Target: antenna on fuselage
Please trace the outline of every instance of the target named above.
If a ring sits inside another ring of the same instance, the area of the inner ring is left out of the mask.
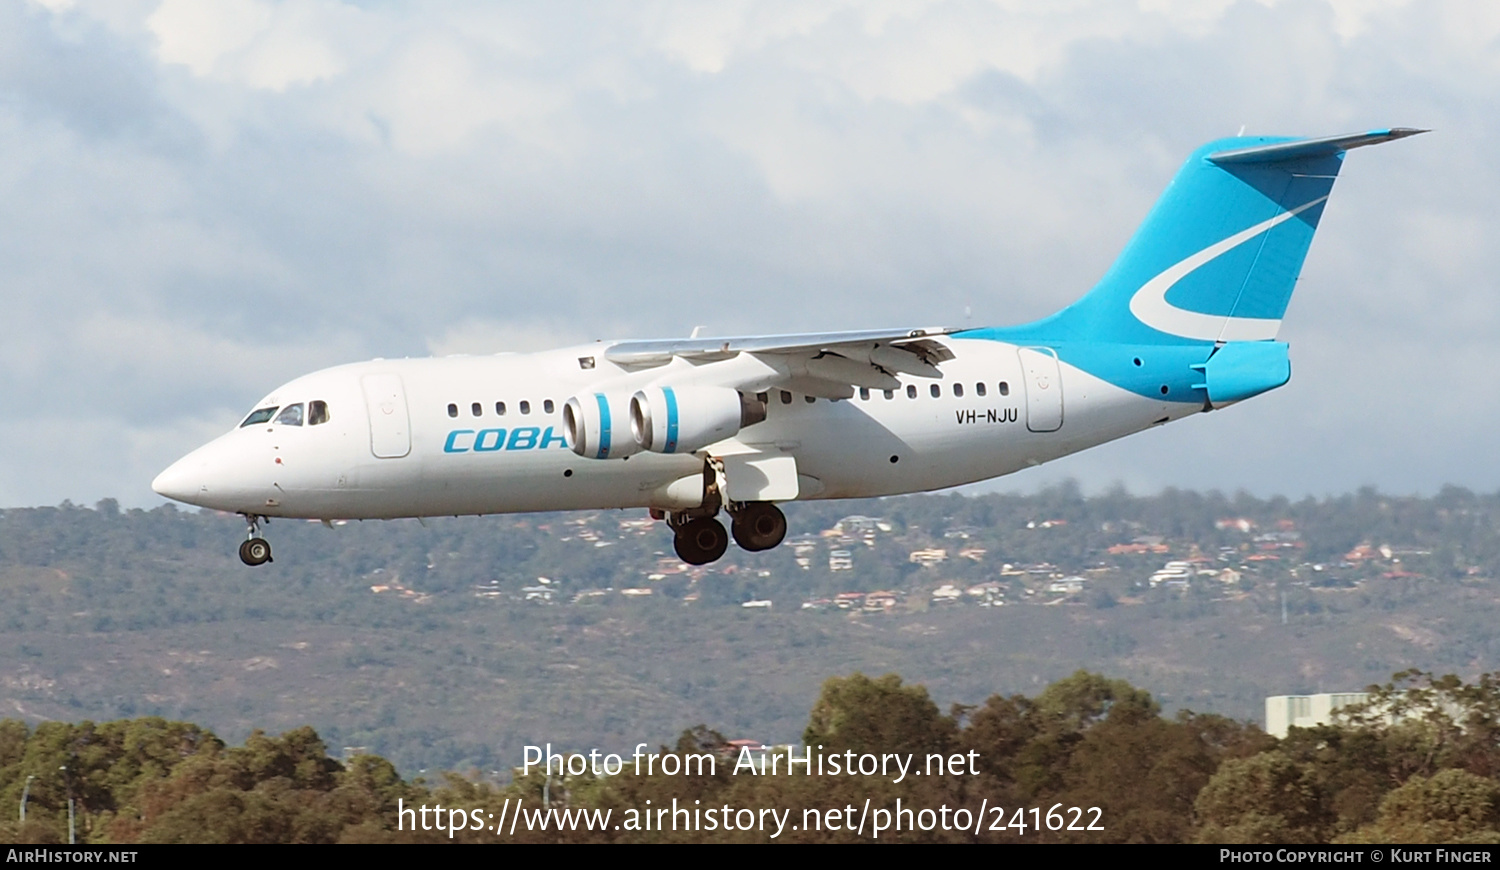
[[[694,327],[689,337],[689,338],[694,339],[698,338],[705,327],[703,325],[699,325]]]

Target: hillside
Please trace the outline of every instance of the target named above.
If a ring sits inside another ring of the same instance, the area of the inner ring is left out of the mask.
[[[1471,677],[1498,668],[1493,626],[1500,611],[1500,498],[1450,489],[1431,499],[1385,497],[1370,490],[1338,499],[1296,502],[1176,492],[1145,498],[1116,494],[1090,499],[1062,488],[1028,497],[921,496],[869,502],[792,505],[793,545],[766,554],[731,553],[710,569],[680,570],[664,527],[627,511],[351,524],[272,523],[277,562],[248,570],[232,556],[243,525],[238,518],[173,510],[120,511],[113,505],[6,510],[0,517],[0,717],[78,722],[152,715],[198,723],[229,740],[311,724],[336,754],[359,746],[392,759],[405,775],[446,768],[502,771],[517,763],[524,743],[626,750],[638,742],[668,742],[689,722],[768,742],[793,742],[805,726],[807,701],[829,675],[895,672],[926,687],[941,706],[978,703],[992,693],[1032,692],[1083,667],[1149,690],[1169,710],[1185,708],[1259,721],[1265,694],[1359,689],[1411,667]]]

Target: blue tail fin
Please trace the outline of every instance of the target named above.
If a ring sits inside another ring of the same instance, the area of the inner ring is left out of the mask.
[[[1016,333],[1055,340],[1087,340],[1129,344],[1193,344],[1274,339],[1346,150],[1425,132],[1398,128],[1317,139],[1240,137],[1218,140],[1199,148],[1189,158],[1104,278],[1084,297],[1052,317],[1017,329]]]

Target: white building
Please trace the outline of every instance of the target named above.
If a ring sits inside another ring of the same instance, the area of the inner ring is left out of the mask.
[[[948,555],[946,549],[934,548],[928,548],[911,551],[909,557],[909,562],[931,568],[942,562],[946,561]]]
[[[1332,724],[1332,712],[1342,707],[1367,702],[1370,696],[1366,693],[1329,693],[1293,696],[1274,696],[1266,698],[1266,732],[1280,739],[1285,738],[1290,727],[1309,727]]]
[[[950,583],[941,585],[931,593],[931,600],[934,605],[960,603],[964,592],[955,585]]]
[[[1054,593],[1071,594],[1079,593],[1085,588],[1086,578],[1074,575],[1052,581],[1047,587],[1047,591]]]
[[[1186,588],[1194,572],[1191,563],[1186,561],[1168,561],[1164,567],[1153,574],[1149,580],[1150,587],[1155,589],[1158,585],[1165,584],[1171,587]]]

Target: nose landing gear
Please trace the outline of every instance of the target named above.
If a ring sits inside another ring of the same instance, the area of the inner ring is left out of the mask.
[[[256,566],[272,561],[271,547],[268,541],[261,537],[259,528],[261,517],[253,515],[245,515],[248,528],[247,533],[247,540],[242,543],[239,548],[239,556],[244,564],[248,566]]]

